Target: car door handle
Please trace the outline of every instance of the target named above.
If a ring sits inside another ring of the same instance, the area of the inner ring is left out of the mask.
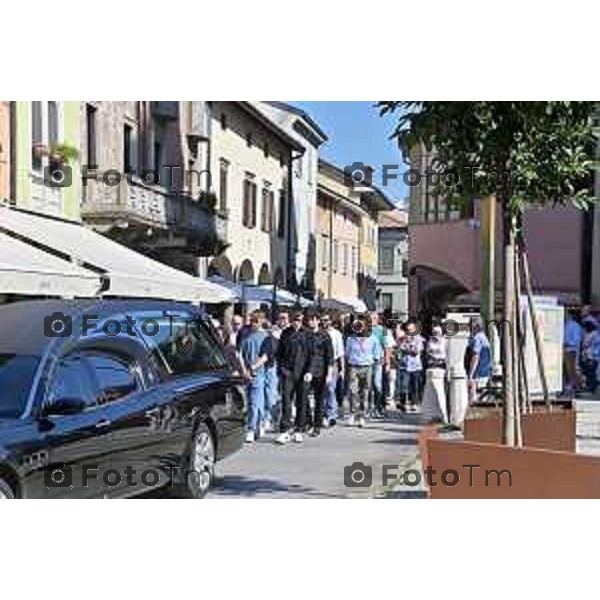
[[[104,428],[110,426],[112,422],[110,420],[106,419],[102,419],[95,424],[95,426],[97,429]]]

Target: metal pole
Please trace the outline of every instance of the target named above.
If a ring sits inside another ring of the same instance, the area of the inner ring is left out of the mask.
[[[497,335],[496,331],[489,331],[487,324],[494,320],[495,314],[495,256],[496,234],[496,199],[493,195],[481,200],[480,220],[481,226],[481,256],[480,279],[480,306],[481,314],[486,324],[486,334],[491,337]],[[498,363],[500,357],[494,355],[494,340],[490,339],[494,364]]]
[[[551,408],[551,404],[549,394],[545,368],[543,354],[542,342],[535,310],[528,260],[525,247],[521,244],[521,260],[524,278],[525,287],[528,300],[529,315],[531,321],[535,344],[538,367],[544,400],[548,408]]]

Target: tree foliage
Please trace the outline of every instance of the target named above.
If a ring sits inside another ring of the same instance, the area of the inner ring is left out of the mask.
[[[412,151],[421,144],[436,157],[434,168],[443,175],[436,183],[436,190],[450,201],[465,200],[494,195],[514,214],[519,214],[527,204],[571,204],[583,209],[593,202],[593,173],[595,165],[596,139],[593,125],[598,106],[592,102],[487,102],[383,101],[378,103],[381,115],[397,112],[399,116],[394,134],[405,159],[409,159]]]

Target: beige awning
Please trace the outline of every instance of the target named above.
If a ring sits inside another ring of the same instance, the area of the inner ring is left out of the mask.
[[[80,267],[3,233],[0,233],[0,294],[18,294],[39,296],[86,297],[94,296],[101,288],[101,279],[98,274]]]
[[[120,244],[78,223],[43,216],[5,207],[0,207],[0,229],[19,235],[25,241],[31,241],[42,247],[65,256],[77,265],[85,266],[103,275],[108,281],[108,286],[103,293],[109,296],[166,299],[195,302],[212,303],[230,302],[234,300],[231,291],[224,287],[190,275],[151,259]]]

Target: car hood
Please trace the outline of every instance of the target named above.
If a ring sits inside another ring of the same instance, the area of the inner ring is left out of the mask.
[[[0,435],[5,432],[9,430],[14,430],[21,427],[25,423],[21,419],[15,418],[10,418],[0,417]]]

